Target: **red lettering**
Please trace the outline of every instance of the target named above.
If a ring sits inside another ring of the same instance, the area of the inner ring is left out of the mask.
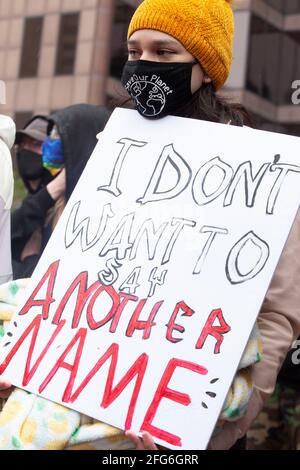
[[[68,401],[72,403],[76,400],[82,391],[107,360],[111,359],[109,371],[101,406],[106,409],[122,392],[131,381],[137,376],[128,411],[125,423],[125,430],[130,429],[135,408],[141,386],[145,373],[148,362],[148,356],[144,353],[139,357],[117,385],[113,389],[113,385],[118,358],[119,350],[119,346],[114,342],[102,357],[98,360],[96,364],[83,381],[75,392],[69,399]]]
[[[194,310],[193,310],[183,301],[177,303],[171,317],[167,327],[166,339],[172,343],[176,343],[180,342],[184,338],[174,338],[172,335],[173,330],[175,330],[181,333],[185,333],[185,328],[181,325],[175,324],[176,318],[180,310],[184,312],[181,316],[191,316],[194,314]]]
[[[113,388],[113,386],[115,371],[117,360],[117,356],[114,365],[112,361],[101,405],[103,408],[107,408],[122,392],[133,379],[137,376],[137,377],[127,413],[125,424],[125,430],[129,430],[131,428],[132,420],[134,413],[138,397],[148,362],[148,356],[146,353],[142,353],[132,366],[123,377],[119,383]]]
[[[45,356],[56,337],[61,330],[65,323],[65,321],[60,322],[60,323],[55,330],[50,339],[39,356],[32,368],[30,368],[32,356],[40,326],[41,325],[42,315],[37,315],[34,319],[26,329],[18,340],[0,366],[0,375],[3,373],[15,355],[18,351],[20,347],[27,337],[32,333],[32,336],[31,340],[23,377],[22,385],[25,386],[29,383],[36,371],[42,360]]]
[[[144,421],[141,427],[141,431],[146,431],[153,435],[153,436],[163,440],[173,445],[182,446],[181,438],[173,434],[152,425],[152,423],[156,414],[161,401],[164,398],[174,401],[187,407],[191,402],[190,396],[186,394],[168,388],[168,385],[177,367],[179,367],[187,369],[202,375],[206,375],[209,371],[202,366],[186,361],[178,359],[171,359],[168,364],[162,377],[153,399],[145,416]]]
[[[50,305],[56,300],[53,297],[53,290],[57,274],[58,268],[61,260],[58,260],[50,265],[50,266],[36,287],[28,300],[25,305],[19,313],[19,315],[23,315],[27,314],[30,309],[35,306],[42,306],[42,315],[44,320],[48,319]],[[45,299],[34,300],[40,290],[46,282],[48,282],[46,295]]]
[[[221,309],[216,309],[211,312],[199,338],[196,345],[196,349],[201,349],[204,345],[206,340],[209,335],[213,336],[216,340],[216,344],[214,350],[214,354],[220,353],[220,347],[224,339],[223,335],[227,333],[231,330],[230,326],[227,324],[224,318],[223,313]],[[212,325],[215,321],[217,317],[221,325],[217,326]]]
[[[88,272],[82,272],[77,276],[68,289],[64,295],[57,309],[53,319],[53,323],[56,324],[60,321],[62,313],[64,310],[66,305],[76,288],[78,288],[75,310],[74,311],[72,323],[72,328],[77,328],[79,324],[83,309],[88,299],[94,290],[100,285],[100,281],[95,282],[87,289],[88,277]]]
[[[80,362],[87,332],[87,328],[80,328],[76,334],[63,353],[59,358],[54,366],[48,375],[42,383],[39,388],[39,393],[42,393],[57,372],[59,368],[63,368],[71,372],[69,381],[63,395],[62,400],[64,402],[68,402],[71,394],[74,383],[77,373]],[[79,343],[76,351],[75,358],[73,364],[68,363],[64,361],[69,352],[70,352],[77,342]]]
[[[135,330],[144,330],[143,339],[149,339],[151,332],[152,327],[156,325],[154,320],[160,308],[164,301],[157,302],[152,309],[148,318],[147,321],[142,321],[138,319],[148,299],[142,299],[138,304],[133,314],[126,331],[126,336],[131,337]]]
[[[34,349],[36,337],[38,331],[37,329],[34,333],[34,341],[31,342],[28,356],[25,369],[24,376],[22,384],[25,386],[29,383],[36,371],[38,367],[48,351],[53,342],[67,321],[64,320],[60,322],[52,335],[50,339],[36,361],[31,370],[30,369],[31,360],[33,351]]]
[[[113,319],[109,330],[111,333],[115,333],[118,326],[121,315],[123,312],[126,306],[129,301],[134,301],[135,303],[138,299],[138,297],[128,294],[121,292],[120,291],[119,296],[119,297],[121,301],[119,306],[115,314]]]
[[[93,295],[88,305],[87,310],[87,318],[88,324],[91,330],[97,329],[103,326],[111,320],[114,316],[118,308],[119,304],[119,296],[115,290],[112,286],[105,286],[101,285],[96,291]],[[112,306],[109,312],[104,319],[97,322],[94,320],[93,313],[94,304],[102,292],[106,292],[110,297],[112,301]]]

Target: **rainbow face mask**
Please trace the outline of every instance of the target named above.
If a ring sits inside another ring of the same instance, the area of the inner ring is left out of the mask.
[[[64,166],[65,160],[64,162],[64,157],[62,145],[62,141],[59,139],[53,139],[49,136],[44,142],[42,146],[42,153],[43,167],[45,168],[54,176],[61,171]]]

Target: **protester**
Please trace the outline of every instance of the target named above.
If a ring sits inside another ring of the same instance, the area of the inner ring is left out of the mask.
[[[179,116],[238,125],[248,125],[247,115],[241,106],[229,104],[216,94],[228,77],[232,60],[232,51],[234,28],[234,21],[230,1],[222,0],[196,0],[190,3],[183,0],[144,0],[132,17],[128,32],[128,61],[123,70],[122,83],[134,101],[136,110],[146,118],[161,118],[169,114]],[[300,332],[300,219],[298,214],[268,291],[258,318],[258,324],[262,336],[264,354],[261,362],[253,366],[254,390],[245,416],[235,422],[228,422],[211,441],[210,449],[228,449],[235,445],[239,448],[242,438],[261,409],[265,400],[274,389],[278,372],[289,348]],[[155,86],[145,85],[144,76],[155,76],[164,82],[169,92],[164,101]],[[156,449],[151,436],[145,435],[144,440],[140,439],[132,432],[126,433],[139,449]]]
[[[10,240],[10,212],[13,196],[13,181],[12,162],[10,153],[15,137],[15,124],[10,118],[0,114],[0,284],[8,281],[12,275],[11,259]]]
[[[12,250],[14,279],[26,278],[31,276],[68,199],[74,188],[97,141],[96,134],[102,130],[109,116],[107,111],[102,107],[83,104],[69,107],[52,114],[48,119],[37,115],[23,130],[18,132],[16,141],[18,145],[17,158],[19,171],[29,193],[21,205],[12,215]]]
[[[47,131],[49,122],[46,116],[37,115],[30,119],[23,129],[17,130],[15,143],[16,145],[16,160],[19,173],[29,194],[34,194],[47,185],[53,178],[51,174],[43,167],[42,160],[42,145],[47,136]]]
[[[47,131],[49,123],[48,119],[44,116],[35,116],[25,125],[24,129],[17,131],[16,138],[16,158],[18,170],[28,194],[23,201],[20,207],[15,210],[12,215],[12,258],[14,279],[26,277],[31,275],[38,260],[38,254],[35,246],[41,237],[41,232],[40,228],[43,226],[47,212],[54,204],[54,200],[46,187],[55,177],[48,170],[43,167],[42,154],[42,145],[47,136]]]
[[[195,0],[191,3],[184,0],[145,0],[136,11],[129,26],[128,37],[128,48],[129,60],[125,66],[122,78],[123,85],[130,93],[138,112],[145,118],[162,118],[168,114],[241,126],[248,124],[247,115],[241,106],[229,104],[216,94],[228,77],[232,58],[232,49],[234,25],[230,2],[225,0]],[[218,425],[218,432],[211,441],[209,447],[215,449],[240,448],[244,442],[239,442],[262,407],[265,399],[272,391],[275,385],[276,377],[287,351],[300,332],[300,287],[300,256],[296,256],[299,247],[300,223],[297,217],[270,287],[267,293],[258,321],[264,344],[264,354],[261,362],[254,365],[256,355],[246,354],[242,361],[247,374],[252,363],[253,370],[254,390],[245,416],[234,422],[230,421],[230,414],[226,414],[226,406],[222,413],[223,426]],[[141,439],[129,430],[126,435],[138,449],[156,449],[152,437],[146,432]],[[145,83],[140,77],[155,76],[160,78],[169,92],[165,100],[154,85]],[[259,340],[255,332],[252,340],[259,352]],[[235,380],[239,384],[243,376],[241,369]],[[246,401],[251,396],[250,386],[246,393]],[[234,386],[229,393],[229,401],[234,392]],[[11,416],[9,407],[6,411],[6,417]],[[249,384],[249,374],[244,381]],[[243,411],[245,402],[238,411]],[[17,403],[20,396],[16,396]]]
[[[13,197],[13,179],[12,162],[10,152],[14,142],[15,136],[15,123],[8,117],[0,114],[0,285],[9,281],[12,277],[11,255],[10,242],[10,213]],[[8,389],[3,392],[0,391],[0,410],[1,408],[1,399],[7,397],[10,392],[9,385],[4,382],[2,385],[5,389],[8,387]],[[0,338],[2,335],[2,330],[0,325]]]

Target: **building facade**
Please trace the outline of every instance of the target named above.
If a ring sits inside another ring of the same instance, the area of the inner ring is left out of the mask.
[[[3,110],[14,117],[20,127],[33,114],[44,114],[75,103],[83,102],[105,104],[108,98],[122,94],[119,78],[126,59],[126,33],[129,20],[140,0],[0,0],[0,78],[6,85],[6,104]],[[297,91],[300,86],[300,0],[233,0],[236,20],[236,31],[232,72],[222,92],[230,97],[242,103],[253,113],[256,125],[261,128],[278,131],[300,136],[300,108]]]
[[[234,96],[236,100],[244,104],[247,109],[253,113],[256,125],[260,128],[300,136],[300,107],[298,103],[300,82],[300,0],[234,0],[236,27],[233,67],[224,91]]]
[[[111,51],[112,28],[114,17],[114,0],[0,0],[0,78],[6,84],[6,105],[2,110],[15,117],[19,127],[33,114],[46,114],[63,107],[76,103],[86,102],[91,103],[105,103],[107,80],[109,74]]]

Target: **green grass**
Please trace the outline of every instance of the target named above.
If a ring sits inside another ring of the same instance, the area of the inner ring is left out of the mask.
[[[14,174],[14,194],[13,205],[13,209],[19,206],[22,201],[26,195],[27,193],[22,180],[19,175],[17,171],[15,171]]]

